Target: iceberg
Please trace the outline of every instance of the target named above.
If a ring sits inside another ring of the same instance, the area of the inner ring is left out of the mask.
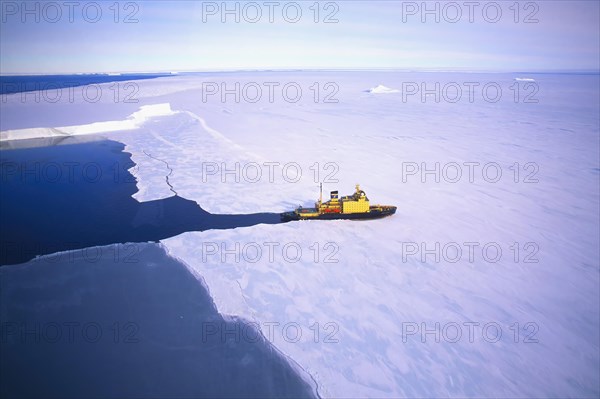
[[[383,85],[379,85],[377,86],[372,88],[368,90],[370,93],[377,94],[385,94],[398,93],[399,91],[400,90],[390,88]]]

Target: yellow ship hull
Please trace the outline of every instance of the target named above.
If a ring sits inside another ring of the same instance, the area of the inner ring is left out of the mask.
[[[344,213],[340,212],[320,212],[315,208],[299,208],[294,211],[282,213],[280,219],[284,222],[299,220],[337,220],[341,219],[348,220],[377,219],[395,214],[397,207],[395,206],[381,205],[373,205],[375,206],[370,206],[367,212]]]

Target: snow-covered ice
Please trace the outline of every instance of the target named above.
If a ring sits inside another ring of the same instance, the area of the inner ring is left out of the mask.
[[[77,136],[128,130],[137,129],[149,119],[159,116],[171,115],[172,112],[168,103],[164,104],[158,104],[141,106],[139,110],[133,113],[126,120],[115,121],[95,122],[90,124],[58,127],[41,127],[2,131],[0,134],[0,140],[4,140],[8,141],[52,137]]]
[[[271,342],[313,376],[323,397],[410,397],[471,396],[484,397],[563,396],[596,397],[600,394],[599,326],[599,115],[598,75],[535,75],[536,92],[522,86],[517,94],[514,74],[360,72],[245,72],[196,76],[184,75],[140,83],[140,105],[170,104],[169,112],[147,119],[135,130],[105,132],[108,137],[124,142],[135,163],[139,202],[173,195],[163,177],[172,169],[169,179],[175,191],[213,213],[246,213],[290,210],[299,204],[308,205],[318,197],[318,181],[326,181],[325,188],[349,195],[358,182],[374,202],[399,206],[395,216],[370,222],[301,222],[218,231],[190,232],[162,241],[171,254],[184,261],[196,275],[203,276],[220,313],[240,316],[258,323],[298,324],[303,334],[296,343],[274,334]],[[251,84],[295,82],[305,91],[299,102],[289,102],[280,96],[271,102],[266,94],[256,103],[202,92],[203,83]],[[440,83],[439,101],[433,96],[372,96],[365,88],[382,91],[379,81],[390,87]],[[51,117],[53,123],[22,128],[78,125],[69,104],[47,105],[64,111]],[[478,82],[470,102],[466,85],[459,101],[442,89],[456,82]],[[242,172],[245,165],[259,165],[263,177],[255,182]],[[335,83],[338,90],[323,91],[315,102],[313,83]],[[501,89],[501,99],[492,101],[480,90],[487,84]],[[296,163],[303,174],[292,183],[282,167]],[[288,243],[303,252],[297,261],[281,251]],[[102,120],[123,120],[118,107],[105,106],[115,112]],[[18,120],[14,117],[1,128],[19,131]],[[28,109],[15,98],[9,105],[18,113]],[[273,179],[268,179],[266,164],[276,165]],[[238,243],[240,260],[220,249],[235,250]],[[263,250],[256,260],[242,250]],[[324,95],[334,93],[335,102],[323,102]],[[276,243],[271,259],[267,243]],[[78,104],[83,113],[90,104]],[[321,335],[315,339],[316,322]]]

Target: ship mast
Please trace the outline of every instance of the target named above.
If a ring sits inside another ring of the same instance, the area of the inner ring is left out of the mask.
[[[322,184],[320,181],[320,192],[319,203],[319,207],[322,203]]]

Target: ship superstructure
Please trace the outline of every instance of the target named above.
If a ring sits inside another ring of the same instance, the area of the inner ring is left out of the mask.
[[[330,200],[323,202],[322,198],[322,183],[320,186],[320,196],[314,208],[304,208],[300,206],[294,211],[282,213],[281,216],[282,221],[321,219],[329,220],[336,219],[367,219],[378,218],[394,214],[397,208],[389,205],[371,205],[366,194],[357,183],[354,194],[347,196],[340,197],[338,191],[330,191]]]

